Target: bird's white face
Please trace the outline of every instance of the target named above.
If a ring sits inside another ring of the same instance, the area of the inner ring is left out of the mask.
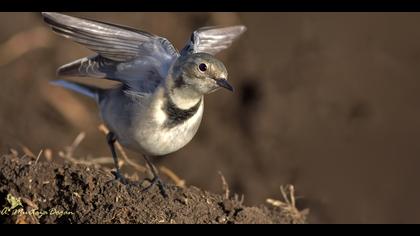
[[[232,91],[234,89],[227,82],[227,78],[228,74],[226,68],[222,62],[213,56],[209,54],[203,53],[197,53],[188,56],[179,58],[175,64],[173,69],[175,82],[175,87],[188,87],[198,93],[202,95],[210,93],[222,87]]]

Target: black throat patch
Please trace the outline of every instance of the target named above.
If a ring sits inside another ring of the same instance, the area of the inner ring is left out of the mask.
[[[173,128],[173,127],[186,121],[194,115],[198,110],[200,106],[202,99],[199,100],[195,105],[188,109],[182,109],[173,103],[172,99],[168,96],[168,98],[165,103],[163,109],[167,116],[167,118],[164,125],[166,128]]]

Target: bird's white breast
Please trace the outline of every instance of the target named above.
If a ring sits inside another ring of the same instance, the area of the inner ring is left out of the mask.
[[[164,111],[164,104],[163,100],[157,102],[153,104],[152,110],[150,110],[150,115],[146,122],[140,122],[138,127],[136,128],[135,139],[136,143],[138,146],[138,150],[148,155],[156,156],[165,155],[176,151],[183,147],[188,143],[189,143],[196,133],[201,122],[204,108],[203,98],[199,107],[196,113],[188,119],[183,122],[172,127],[165,126],[165,123],[168,118]]]

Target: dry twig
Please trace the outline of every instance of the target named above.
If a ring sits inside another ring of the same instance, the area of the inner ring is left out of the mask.
[[[37,164],[39,160],[41,155],[43,152],[42,148],[40,151],[41,152],[39,152],[35,162],[35,164]]]
[[[224,192],[224,199],[229,199],[230,195],[230,192],[228,184],[224,176],[220,170],[218,173],[221,179],[222,183],[222,188]]]
[[[293,185],[287,185],[286,187],[282,186],[280,186],[280,190],[282,195],[283,201],[279,200],[272,199],[270,198],[266,199],[266,202],[272,205],[272,206],[281,208],[284,213],[291,221],[291,223],[300,223],[305,222],[306,216],[308,213],[308,209],[303,209],[305,210],[299,211],[296,207],[296,205],[295,190]]]
[[[162,173],[168,176],[178,187],[185,188],[186,186],[186,181],[182,179],[178,176],[171,170],[168,168],[164,166],[160,166],[159,169]]]
[[[99,165],[104,164],[113,163],[113,161],[111,157],[102,157],[94,158],[90,160],[82,160],[74,158],[74,152],[83,140],[85,137],[85,133],[81,132],[75,139],[71,145],[65,148],[65,150],[58,153],[60,157],[61,157],[71,162],[76,164],[93,165]]]

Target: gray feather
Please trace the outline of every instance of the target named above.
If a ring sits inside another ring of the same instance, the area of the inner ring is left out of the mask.
[[[171,44],[162,44],[163,39],[155,35],[146,32],[123,26],[103,22],[80,18],[73,17],[57,13],[43,12],[44,21],[51,26],[54,31],[59,34],[76,42],[81,44],[98,53],[104,57],[110,59],[117,61],[127,61],[139,56],[139,54],[148,51],[147,53],[153,53],[154,48],[149,48],[146,50],[141,46],[147,42],[149,46],[152,44],[156,47],[161,47],[162,50],[171,55],[176,54],[176,51]]]
[[[100,70],[102,70],[108,66],[112,66],[113,63],[108,63],[102,57],[98,56],[92,56],[90,57],[82,58],[62,66],[57,69],[57,75],[62,76],[79,76],[83,77],[87,76],[94,77],[99,77],[101,78],[106,77],[106,73]]]
[[[214,55],[223,50],[229,47],[233,42],[237,38],[246,31],[246,27],[242,25],[226,27],[204,27],[197,30],[192,33],[190,40],[181,52],[181,55],[203,52],[209,54]]]
[[[132,90],[142,93],[152,93],[159,83],[166,78],[169,69],[172,63],[180,55],[169,41],[164,38],[142,31],[123,26],[91,20],[73,17],[57,13],[42,13],[42,14],[46,23],[50,25],[55,32],[61,35],[85,46],[98,53],[97,55],[80,59],[59,68],[58,73],[60,75],[104,78],[119,81]]]

